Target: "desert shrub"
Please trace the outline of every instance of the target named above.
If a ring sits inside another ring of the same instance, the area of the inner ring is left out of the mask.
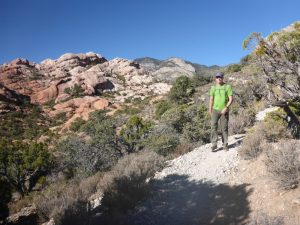
[[[228,65],[227,72],[231,73],[236,72],[237,72],[241,71],[242,67],[240,64],[233,64],[229,66]]]
[[[77,118],[76,118],[72,124],[70,126],[70,130],[74,132],[75,132],[79,131],[81,127],[86,121],[79,117]]]
[[[67,121],[67,117],[66,112],[62,112],[58,114],[57,114],[52,118],[50,120],[51,126],[57,126],[62,124],[66,122]]]
[[[260,155],[263,150],[262,146],[261,145],[265,137],[264,134],[263,126],[264,125],[260,124],[250,130],[249,131],[246,135],[243,141],[243,143],[239,150],[239,152],[240,156],[244,159],[251,159],[256,158]]]
[[[300,84],[297,80],[299,79],[299,72],[296,68],[300,60],[300,56],[298,53],[300,49],[299,39],[300,41],[300,30],[299,23],[294,23],[289,30],[283,30],[279,32],[274,32],[265,38],[259,33],[253,33],[244,41],[243,46],[245,48],[253,47],[253,51],[252,55],[257,59],[257,62],[263,70],[264,76],[262,76],[268,84],[266,87],[269,91],[269,99],[272,98],[276,100],[286,100],[299,99],[300,95]],[[274,87],[281,87],[277,89],[278,93],[275,93]]]
[[[98,173],[85,179],[74,179],[66,181],[61,180],[55,183],[54,183],[41,193],[33,198],[33,201],[37,207],[41,218],[48,220],[53,217],[55,224],[89,224],[89,220],[88,217],[90,212],[89,201],[88,199],[97,192],[97,185],[102,178],[102,173]]]
[[[1,178],[3,178],[23,196],[29,193],[35,185],[40,177],[46,174],[50,170],[52,162],[50,153],[49,152],[47,146],[41,143],[31,142],[33,143],[26,143],[19,141],[11,142],[4,140],[0,140],[0,170]]]
[[[170,101],[179,104],[183,104],[189,102],[195,91],[194,84],[191,79],[185,76],[181,76],[176,79],[175,83],[172,87],[168,95]]]
[[[0,114],[0,119],[1,123],[0,130],[0,137],[2,137],[11,140],[19,140],[28,139],[33,140],[47,130],[48,130],[47,125],[48,119],[44,115],[41,110],[38,106],[26,105],[21,107],[19,111],[12,111],[4,114]]]
[[[122,154],[120,145],[119,144],[119,138],[116,132],[116,125],[117,123],[115,119],[110,116],[106,115],[106,111],[100,110],[92,112],[89,115],[89,119],[80,127],[80,131],[82,131],[91,137],[88,143],[88,144],[99,149],[104,149],[101,151],[106,151],[110,153],[111,154],[114,152],[119,152],[117,153]]]
[[[184,114],[186,123],[184,125],[182,132],[182,136],[183,142],[195,142],[208,143],[210,140],[210,121],[208,115],[208,110],[206,106],[201,104],[202,105],[196,106],[198,105],[193,105],[189,107],[186,109]]]
[[[145,136],[149,130],[151,126],[151,123],[147,121],[143,121],[143,119],[135,115],[130,118],[129,119],[125,125],[126,126],[122,128],[120,132],[120,136],[121,136],[123,141],[127,147],[128,151],[128,152],[132,152],[140,150],[142,148],[143,144],[142,140]]]
[[[259,101],[265,96],[267,96],[266,85],[266,83],[259,77],[255,76],[249,81],[243,85],[237,85],[234,90],[234,102],[235,102],[241,107],[246,108],[255,101]]]
[[[264,130],[267,141],[271,142],[275,142],[279,140],[280,139],[286,138],[290,138],[291,136],[291,134],[289,130],[288,129],[288,125],[285,119],[286,117],[286,113],[281,109],[280,109],[275,112],[268,113],[265,118],[264,123]]]
[[[299,99],[298,101],[294,100],[296,101],[292,101],[288,103],[289,106],[291,110],[295,113],[299,120],[300,118],[300,103]]]
[[[163,164],[163,158],[155,153],[148,151],[143,151],[143,152],[131,154],[121,159],[113,169],[110,173],[106,174],[99,185],[100,189],[104,190],[104,195],[102,200],[102,204],[106,211],[126,211],[133,208],[137,202],[145,198],[148,194],[150,190],[150,186],[147,180],[153,176],[154,176],[155,172],[161,168]]]
[[[300,170],[299,149],[300,145],[299,141],[293,140],[282,140],[275,144],[269,144],[265,146],[266,156],[266,162],[267,170],[271,173],[272,177],[276,180],[281,188],[288,189],[294,188],[299,185],[300,177]]]
[[[245,128],[247,128],[254,125],[255,119],[255,110],[252,108],[245,108],[247,109],[242,108],[235,114],[230,114],[229,125],[229,133],[230,135],[235,134],[241,134],[246,132]]]
[[[253,57],[249,54],[245,56],[240,59],[240,64],[243,66],[247,65],[251,62],[252,58]]]
[[[171,158],[175,158],[185,154],[193,150],[197,147],[197,144],[195,143],[184,143],[177,145],[177,146],[172,153]]]
[[[105,171],[109,169],[116,163],[119,156],[119,152],[112,146],[106,145],[102,142],[97,144],[86,143],[86,141],[76,136],[71,136],[61,140],[57,145],[57,149],[60,155],[59,159],[60,163],[60,169],[66,172],[70,172],[74,174],[79,174],[85,177],[93,174],[99,171]]]
[[[160,118],[166,111],[172,107],[171,103],[165,100],[163,101],[162,101],[156,104],[155,116],[158,118]]]
[[[73,183],[69,183],[61,182],[54,184],[51,186],[34,200],[35,203],[42,218],[49,220],[50,218],[54,219],[55,224],[85,224],[84,221],[87,221],[87,211],[86,209],[87,205],[87,201],[80,188],[78,183],[73,181]]]
[[[130,115],[135,115],[139,113],[140,112],[140,108],[139,110],[138,108],[126,105],[124,106],[115,113],[115,115],[119,115],[123,114]]]
[[[173,127],[177,132],[181,133],[185,123],[187,122],[186,120],[185,113],[184,115],[187,106],[183,105],[180,106],[171,108],[164,113],[161,118],[161,121]]]
[[[153,151],[161,155],[166,156],[170,154],[176,147],[179,143],[179,134],[171,127],[165,124],[161,123],[152,128],[149,132],[148,136],[144,141],[145,148],[149,150]]]
[[[195,85],[196,86],[202,86],[210,83],[211,81],[211,76],[210,78],[209,74],[204,74],[206,73],[198,74],[198,73],[194,75],[193,78],[193,82]]]
[[[64,92],[75,98],[83,96],[84,90],[81,86],[80,84],[74,84],[74,86],[73,87],[69,87],[64,89]]]

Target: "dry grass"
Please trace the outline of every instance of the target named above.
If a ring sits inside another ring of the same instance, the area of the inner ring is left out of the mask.
[[[110,211],[122,211],[124,212],[133,207],[134,207],[137,202],[145,197],[149,193],[150,189],[148,179],[154,176],[155,172],[161,168],[163,164],[163,157],[153,152],[146,151],[141,153],[133,154],[129,155],[120,160],[111,172],[107,173],[103,178],[101,182],[98,187],[104,191],[104,196],[102,200],[103,207],[107,208],[109,212]]]
[[[186,143],[182,144],[179,144],[175,149],[171,156],[172,159],[176,158],[189,152],[195,149],[198,145],[195,143]]]
[[[289,189],[297,187],[299,185],[300,177],[300,159],[299,161],[300,153],[300,142],[295,140],[282,140],[276,144],[268,144],[264,146],[267,158],[265,162],[268,170],[272,176],[274,180],[278,183],[279,187],[285,189]]]
[[[244,159],[252,159],[256,158],[261,154],[263,150],[261,146],[264,140],[264,130],[262,129],[262,125],[258,125],[255,127],[251,129],[247,134],[244,139],[243,144],[239,150],[239,152],[240,156]]]
[[[246,131],[245,129],[253,125],[255,121],[255,110],[251,108],[247,108],[249,109],[241,109],[238,114],[234,115],[230,115],[229,124],[229,135],[246,133],[244,132]]]
[[[45,191],[40,195],[34,199],[34,201],[42,218],[48,220],[53,217],[55,224],[81,224],[86,219],[88,215],[87,208],[88,202],[88,198],[97,191],[97,185],[101,179],[102,175],[100,173],[83,180],[84,181],[72,180],[67,182],[65,181],[61,181],[52,185]]]

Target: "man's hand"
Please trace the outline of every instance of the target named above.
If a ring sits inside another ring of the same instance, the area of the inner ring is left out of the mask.
[[[228,112],[228,108],[226,106],[221,112],[221,114],[226,114]]]

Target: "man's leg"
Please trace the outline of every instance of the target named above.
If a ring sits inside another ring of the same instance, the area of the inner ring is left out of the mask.
[[[218,121],[220,117],[220,113],[219,113],[215,110],[212,111],[211,126],[211,136],[212,150],[215,150],[217,147],[217,143],[218,135],[217,131],[218,127]]]
[[[228,124],[229,118],[229,114],[228,112],[225,114],[221,115],[221,122],[222,138],[223,146],[225,150],[228,150]]]

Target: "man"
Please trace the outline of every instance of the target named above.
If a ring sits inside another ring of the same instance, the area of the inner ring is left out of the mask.
[[[233,99],[233,94],[232,89],[230,85],[224,83],[223,78],[224,80],[224,73],[220,72],[215,74],[215,79],[216,85],[211,87],[210,92],[209,113],[211,116],[211,133],[212,151],[215,151],[217,149],[218,129],[218,121],[220,120],[221,127],[222,133],[222,137],[223,147],[225,151],[228,151],[228,128],[229,112],[229,108],[232,103]]]

